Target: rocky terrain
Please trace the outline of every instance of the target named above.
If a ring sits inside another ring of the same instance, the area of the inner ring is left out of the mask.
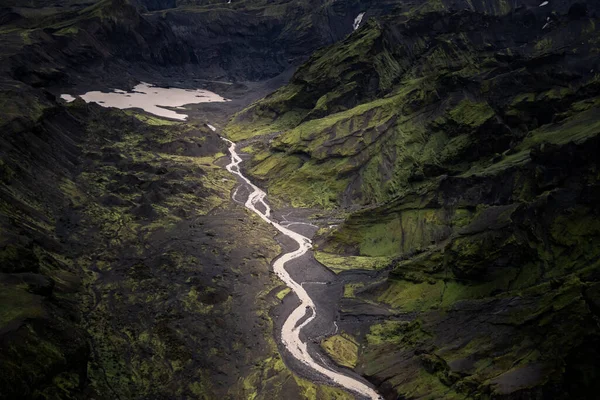
[[[343,224],[321,230],[317,259],[341,273],[350,268],[379,269],[379,277],[357,282],[348,280],[342,305],[343,333],[322,343],[340,364],[352,367],[373,381],[388,398],[594,399],[597,394],[599,225],[598,216],[599,74],[598,5],[574,1],[551,2],[523,1],[518,2],[482,1],[461,5],[444,1],[425,1],[368,23],[338,44],[316,52],[294,75],[289,84],[237,114],[226,129],[231,138],[255,140],[252,166],[248,172],[269,187],[269,193],[297,206],[321,206],[344,218]],[[356,323],[373,304],[387,309],[388,321],[373,325]],[[278,131],[268,143],[259,138]]]
[[[600,4],[578,0],[265,1],[161,0],[35,0],[1,2],[0,24],[0,399],[353,399],[341,389],[312,382],[290,370],[276,344],[280,312],[295,301],[269,267],[281,250],[274,229],[229,199],[237,181],[224,169],[226,145],[205,123],[213,121],[248,154],[244,172],[266,190],[274,206],[306,208],[320,228],[314,258],[338,275],[332,291],[344,285],[339,310],[329,310],[340,330],[316,343],[334,362],[367,378],[386,399],[595,399],[599,390],[600,230],[598,153],[600,149]],[[188,122],[174,122],[134,110],[120,111],[78,101],[65,105],[57,95],[91,89],[128,88],[143,80],[168,86],[209,88],[235,101],[195,107]],[[356,32],[351,25],[360,12],[367,12]]]
[[[1,56],[4,60],[2,69],[21,81],[38,86],[87,84],[94,76],[106,86],[119,81],[131,82],[159,69],[161,78],[172,83],[193,78],[231,80],[261,80],[273,77],[298,64],[318,48],[341,39],[352,30],[352,22],[361,8],[360,1],[333,2],[309,1],[237,1],[227,5],[220,1],[179,1],[177,8],[170,8],[176,1],[125,0],[77,1],[48,1],[38,0],[23,8],[16,3],[0,9],[1,30],[4,46]],[[378,12],[383,13],[386,7],[381,6]]]

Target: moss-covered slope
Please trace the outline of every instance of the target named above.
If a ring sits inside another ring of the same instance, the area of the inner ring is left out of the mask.
[[[253,163],[248,172],[267,186],[270,193],[294,204],[335,208],[348,205],[345,223],[321,231],[316,258],[340,273],[350,268],[383,269],[376,280],[347,283],[342,311],[349,321],[341,328],[361,341],[356,369],[373,381],[388,398],[594,399],[598,392],[597,354],[599,350],[598,305],[600,224],[598,159],[600,127],[598,5],[574,1],[541,5],[536,1],[520,3],[480,1],[461,8],[442,1],[430,1],[407,7],[386,18],[372,20],[342,42],[318,52],[295,73],[291,83],[239,113],[226,128],[233,139],[253,138]],[[357,327],[355,311],[359,304],[384,306],[388,321]],[[323,344],[337,362],[348,364],[346,350],[335,336]]]
[[[536,6],[517,9],[499,16],[448,8],[424,13],[421,8],[395,16],[371,21],[345,40],[331,48],[321,50],[299,69],[289,84],[236,116],[228,126],[230,136],[238,139],[276,131],[283,132],[270,146],[271,155],[259,154],[253,173],[256,177],[270,180],[272,192],[298,204],[313,204],[316,198],[302,188],[307,181],[325,192],[325,203],[347,205],[352,203],[371,204],[390,200],[421,184],[424,179],[448,174],[455,175],[466,171],[476,163],[489,162],[509,150],[523,150],[545,134],[543,125],[576,116],[571,107],[591,108],[591,103],[575,104],[597,96],[598,78],[596,72],[598,45],[592,8],[583,16],[573,15],[572,7],[560,10],[540,8]],[[289,179],[279,171],[296,170]]]

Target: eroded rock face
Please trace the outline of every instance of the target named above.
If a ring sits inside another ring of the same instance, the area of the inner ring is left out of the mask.
[[[344,40],[318,52],[297,71],[289,84],[236,116],[226,130],[238,139],[280,132],[271,142],[256,146],[255,161],[249,172],[269,185],[269,192],[297,205],[348,206],[353,211],[343,225],[322,233],[318,250],[339,255],[393,258],[384,279],[346,290],[353,303],[381,304],[413,322],[393,320],[358,329],[349,323],[344,327],[363,339],[364,349],[356,368],[371,379],[390,398],[482,398],[487,399],[596,398],[598,376],[573,372],[594,369],[590,356],[578,359],[584,347],[596,355],[599,335],[594,289],[599,279],[596,244],[600,238],[598,160],[600,125],[600,85],[598,79],[598,6],[573,0],[541,6],[539,1],[520,2],[518,7],[493,1],[478,1],[463,7],[445,2],[428,2],[368,23]]]
[[[6,60],[3,66],[17,79],[40,87],[53,84],[80,83],[94,75],[106,82],[115,81],[115,76],[139,73],[143,74],[146,69],[157,70],[168,76],[192,75],[197,78],[231,80],[261,80],[271,78],[290,68],[295,67],[320,47],[334,43],[352,31],[352,21],[359,12],[370,5],[362,5],[357,1],[335,2],[302,1],[254,2],[201,2],[149,1],[129,2],[122,0],[111,0],[92,3],[63,4],[68,13],[42,2],[33,4],[41,8],[7,8],[2,10],[2,19],[7,26],[32,30],[24,36],[17,31],[5,38],[7,45],[0,56]],[[373,5],[372,15],[379,15],[387,9],[385,5]]]

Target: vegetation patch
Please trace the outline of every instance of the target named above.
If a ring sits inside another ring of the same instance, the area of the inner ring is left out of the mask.
[[[382,269],[390,265],[391,258],[385,257],[373,257],[353,256],[347,257],[325,252],[315,251],[315,259],[336,273],[348,270],[375,270]]]
[[[358,343],[349,335],[345,333],[340,333],[342,334],[335,335],[323,340],[321,343],[321,347],[327,352],[338,365],[353,369],[356,366],[358,357]]]

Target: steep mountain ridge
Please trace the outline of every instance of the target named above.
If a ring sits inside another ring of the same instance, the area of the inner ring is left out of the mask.
[[[253,159],[247,173],[263,181],[270,194],[298,206],[320,206],[346,218],[342,224],[321,230],[316,258],[343,276],[347,268],[380,269],[373,277],[358,282],[348,273],[337,348],[324,341],[334,360],[354,359],[355,370],[367,376],[388,398],[503,399],[592,399],[597,397],[598,311],[598,252],[596,244],[600,238],[598,200],[599,74],[598,5],[577,1],[508,3],[483,1],[458,7],[450,2],[427,1],[365,24],[346,39],[317,53],[295,73],[289,84],[237,114],[225,129],[233,139],[247,139]],[[387,316],[382,324],[360,324],[362,313],[376,307]]]
[[[469,163],[462,163],[463,154],[475,159],[503,152],[514,146],[535,124],[542,125],[551,122],[552,115],[566,112],[571,104],[593,96],[597,87],[594,20],[572,18],[567,14],[552,21],[552,29],[544,33],[545,18],[538,16],[537,24],[525,25],[536,15],[530,9],[501,17],[487,16],[467,11],[453,13],[433,12],[405,21],[407,15],[371,22],[334,48],[322,51],[296,73],[291,83],[237,116],[227,129],[231,136],[241,138],[238,131],[261,133],[261,117],[266,125],[289,130],[275,141],[271,148],[299,154],[279,160],[276,154],[256,167],[257,176],[269,179],[269,171],[274,174],[283,169],[302,165],[297,178],[285,183],[302,203],[302,191],[293,190],[294,181],[302,187],[305,178],[320,187],[319,179],[343,181],[345,185],[329,191],[332,203],[349,204],[356,201],[365,204],[384,201],[400,194],[408,181],[420,180],[424,173],[441,175],[444,171],[454,174],[466,171]],[[394,154],[402,151],[405,145],[415,160],[400,160]],[[287,190],[281,181],[271,186],[278,194]],[[539,98],[519,98],[528,92]],[[310,157],[306,164],[301,160],[303,153]],[[315,176],[311,175],[316,165],[321,169]],[[422,34],[434,24],[430,34]],[[430,152],[438,153],[435,158],[430,157]]]
[[[82,84],[94,77],[112,83],[121,73],[131,80],[136,76],[154,70],[165,76],[178,79],[191,74],[194,78],[237,80],[260,80],[271,78],[296,65],[319,47],[333,43],[348,34],[352,28],[353,9],[358,7],[359,2],[315,4],[309,0],[300,2],[281,1],[273,3],[260,1],[200,4],[183,4],[176,7],[149,12],[138,3],[125,0],[103,0],[90,3],[65,3],[71,7],[8,7],[0,10],[3,40],[9,45],[2,51],[3,69],[16,78],[38,86]]]

